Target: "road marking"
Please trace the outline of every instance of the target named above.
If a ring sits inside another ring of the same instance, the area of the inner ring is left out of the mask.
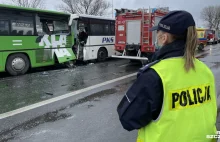
[[[89,91],[93,89],[99,88],[99,87],[120,81],[131,77],[136,76],[137,73],[132,73],[134,74],[131,74],[115,79],[108,81],[92,86],[75,91],[70,93],[59,96],[54,98],[37,103],[24,107],[11,111],[1,114],[0,115],[0,119],[2,119],[22,113],[39,107],[49,104],[65,99],[76,95],[82,93]]]

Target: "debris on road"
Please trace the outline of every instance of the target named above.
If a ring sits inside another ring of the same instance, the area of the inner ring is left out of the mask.
[[[44,72],[41,74],[46,76],[50,74],[47,72]]]
[[[45,92],[45,94],[53,96],[51,95],[55,95],[54,94],[49,92]]]

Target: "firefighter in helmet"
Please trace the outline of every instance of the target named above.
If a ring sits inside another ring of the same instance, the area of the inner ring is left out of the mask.
[[[202,62],[195,58],[195,52],[197,45],[197,34],[194,20],[191,14],[185,11],[178,10],[170,12],[162,18],[157,26],[152,28],[150,31],[157,30],[157,43],[160,49],[156,55],[154,62],[147,65],[140,70],[134,83],[128,90],[119,105],[117,109],[120,121],[125,130],[131,131],[137,129],[138,133],[137,142],[207,142],[216,141],[216,139],[208,139],[207,136],[216,134],[216,126],[217,108],[214,76],[210,69]]]

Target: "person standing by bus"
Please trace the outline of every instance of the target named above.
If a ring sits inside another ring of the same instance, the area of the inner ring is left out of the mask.
[[[137,79],[124,96],[117,109],[122,126],[127,130],[130,131],[138,129],[138,133],[137,142],[210,142],[216,139],[208,139],[207,135],[216,135],[216,126],[217,108],[214,76],[210,69],[202,62],[195,58],[195,52],[197,45],[197,36],[195,22],[191,14],[185,11],[171,11],[161,19],[158,25],[150,30],[157,30],[157,44],[161,47],[156,57],[156,61],[147,65],[139,71]]]
[[[86,26],[84,29],[80,29],[79,34],[79,36],[78,37],[80,42],[83,42],[82,46],[83,44],[83,46],[87,43],[88,33],[88,29]]]
[[[82,28],[79,29],[78,40],[78,46],[77,51],[78,49],[77,54],[77,59],[79,59],[83,60],[83,49],[87,42],[88,36],[88,29],[86,26],[84,29]]]

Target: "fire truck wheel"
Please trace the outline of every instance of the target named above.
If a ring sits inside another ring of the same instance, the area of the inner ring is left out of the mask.
[[[98,50],[97,59],[99,62],[105,61],[108,56],[108,53],[106,49],[102,47],[103,48],[101,48]]]

